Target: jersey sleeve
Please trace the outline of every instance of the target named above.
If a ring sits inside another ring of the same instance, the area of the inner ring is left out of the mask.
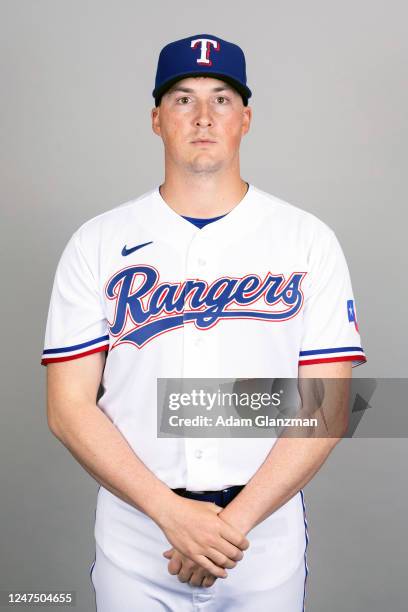
[[[72,235],[63,252],[57,266],[52,289],[45,332],[44,347],[41,360],[42,365],[75,359],[100,351],[109,350],[109,338],[107,322],[103,309],[103,303],[94,274],[88,264],[82,251],[77,231]]]
[[[358,326],[356,308],[348,266],[343,252],[335,233],[328,226],[322,238],[317,240],[311,250],[311,255],[309,279],[305,296],[304,313],[301,346],[299,356],[299,366],[304,365],[344,361],[352,361],[352,368],[367,361],[362,345]]]

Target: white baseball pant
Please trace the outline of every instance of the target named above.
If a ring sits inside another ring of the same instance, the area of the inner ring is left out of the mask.
[[[132,507],[132,522],[124,538],[123,525],[129,522],[125,509],[126,504],[117,498],[117,505],[123,508],[123,517],[116,517],[121,524],[120,537],[113,541],[111,537],[115,534],[115,526],[110,515],[98,518],[99,522],[106,521],[107,537],[96,543],[95,559],[90,568],[91,581],[95,591],[97,612],[304,612],[306,579],[308,572],[306,554],[308,538],[302,493],[301,501],[304,545],[301,550],[292,534],[285,536],[286,527],[293,526],[293,522],[285,520],[286,513],[280,514],[279,510],[251,530],[248,535],[250,546],[244,553],[244,558],[229,572],[226,579],[218,578],[210,588],[193,587],[187,583],[180,582],[177,577],[168,573],[168,560],[161,554],[171,547],[160,528],[146,515]],[[297,513],[296,501],[294,497],[290,502]]]

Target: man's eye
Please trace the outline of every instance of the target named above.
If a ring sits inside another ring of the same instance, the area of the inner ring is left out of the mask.
[[[185,101],[189,99],[187,96],[184,96],[180,98],[179,97],[178,102]],[[184,105],[184,102],[183,103]]]
[[[218,96],[217,99],[218,101],[222,100],[222,103],[220,104],[224,104],[227,100],[228,99],[224,96]]]

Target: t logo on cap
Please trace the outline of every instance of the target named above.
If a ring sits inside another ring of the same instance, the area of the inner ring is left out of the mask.
[[[201,55],[199,59],[197,59],[197,64],[202,65],[206,65],[211,66],[212,64],[210,57],[211,44],[217,52],[220,48],[219,42],[215,40],[203,38],[199,38],[191,41],[191,48],[197,48],[201,42]]]

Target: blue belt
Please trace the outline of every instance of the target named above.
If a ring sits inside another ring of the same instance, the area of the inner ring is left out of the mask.
[[[224,508],[243,488],[246,485],[237,485],[222,490],[214,491],[191,491],[181,488],[172,489],[175,493],[183,497],[201,501],[207,501],[212,502],[219,506]]]

